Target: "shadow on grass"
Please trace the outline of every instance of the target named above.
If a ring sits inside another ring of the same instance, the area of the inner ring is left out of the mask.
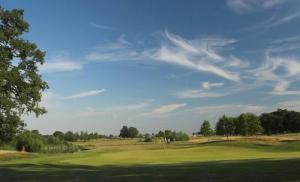
[[[300,158],[298,159],[274,160],[263,159],[259,160],[225,161],[213,162],[200,162],[164,165],[149,165],[127,166],[104,166],[98,167],[79,165],[64,165],[42,164],[20,164],[0,165],[0,181],[131,181],[129,182],[138,181],[204,181],[276,181],[300,181]]]

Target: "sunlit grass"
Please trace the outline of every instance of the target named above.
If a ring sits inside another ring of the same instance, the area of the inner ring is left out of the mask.
[[[136,179],[141,170],[136,166],[142,166],[144,170],[141,173],[152,176],[156,172],[152,170],[151,166],[163,165],[164,171],[159,171],[162,175],[166,177],[180,174],[181,176],[190,175],[196,175],[197,170],[206,170],[203,165],[212,171],[216,170],[220,173],[229,170],[225,166],[237,168],[238,164],[255,172],[255,164],[246,166],[245,162],[250,161],[263,162],[264,165],[271,165],[271,166],[262,169],[272,173],[280,169],[280,165],[275,162],[272,165],[267,162],[263,161],[284,161],[289,168],[288,161],[297,161],[300,157],[300,146],[299,135],[279,135],[277,136],[230,137],[228,141],[226,137],[212,137],[208,138],[200,137],[195,137],[186,142],[175,142],[170,144],[166,144],[158,140],[151,143],[147,143],[141,142],[137,139],[128,139],[124,140],[116,139],[102,139],[85,142],[76,142],[76,144],[84,146],[89,150],[68,154],[32,154],[0,151],[0,163],[1,170],[18,171],[22,174],[31,176],[25,171],[35,171],[36,175],[51,174],[59,176],[60,181],[71,173],[74,175],[83,175],[79,178],[85,179],[83,172],[92,170],[94,175],[114,176],[111,172],[117,170],[116,173],[123,173],[126,168],[134,174]],[[184,170],[183,166],[190,168],[195,162],[196,166],[189,170]],[[3,176],[7,179],[10,177],[0,171],[0,177]],[[293,163],[290,171],[293,171],[295,167]],[[182,167],[173,169],[175,165],[179,165]],[[177,172],[169,171],[170,167]],[[102,170],[108,170],[104,175]],[[292,172],[288,175],[295,175]],[[66,173],[61,172],[66,170]]]

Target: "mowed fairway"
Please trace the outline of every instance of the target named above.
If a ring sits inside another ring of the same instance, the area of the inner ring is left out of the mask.
[[[300,135],[284,135],[286,136],[266,137],[258,137],[244,138],[240,137],[232,138],[232,141],[228,141],[224,138],[210,138],[209,142],[207,138],[195,138],[187,142],[177,142],[167,145],[158,141],[151,143],[138,142],[137,140],[105,139],[86,142],[80,142],[76,144],[85,146],[88,150],[72,154],[34,154],[7,152],[0,152],[0,177],[1,181],[300,181],[300,141],[298,141]]]

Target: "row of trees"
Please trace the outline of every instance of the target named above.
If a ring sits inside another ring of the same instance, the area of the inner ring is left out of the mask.
[[[181,131],[175,132],[177,131],[166,130],[164,131],[160,131],[154,136],[163,138],[167,141],[185,141],[189,140],[189,135]]]
[[[220,118],[216,125],[216,134],[219,135],[227,135],[225,136],[234,135],[244,135],[242,136],[259,134],[263,132],[259,118],[255,115],[251,113],[244,113],[236,117],[228,117],[224,115]]]
[[[131,127],[123,126],[120,131],[119,137],[124,138],[144,138],[145,143],[146,142],[150,142],[156,137],[163,138],[167,141],[185,141],[189,139],[189,138],[188,134],[185,133],[180,131],[178,132],[169,130],[161,131],[160,131],[156,134],[152,134],[152,135],[147,133],[143,135],[144,134],[140,134],[137,128],[133,127]]]
[[[53,134],[53,135],[61,140],[69,141],[72,142],[80,140],[81,141],[86,141],[94,139],[103,138],[114,137],[112,136],[107,136],[96,133],[98,132],[93,132],[89,133],[85,131],[77,132],[68,131],[64,133],[60,131],[55,131]]]
[[[224,115],[220,118],[216,124],[215,131],[211,128],[209,121],[205,120],[202,124],[199,133],[200,134],[205,136],[214,135],[212,134],[228,136],[235,135],[241,135],[243,136],[261,134],[266,134],[271,135],[269,134],[292,133],[296,133],[300,132],[300,113],[295,111],[291,111],[279,109],[276,111],[268,113],[264,113],[259,116],[251,113],[243,113],[236,117],[231,117]]]
[[[260,117],[261,124],[264,129],[264,132],[269,135],[271,134],[284,133],[296,133],[300,132],[300,113],[295,111],[290,111],[281,109],[277,109],[279,110],[273,112],[267,113],[263,113]]]

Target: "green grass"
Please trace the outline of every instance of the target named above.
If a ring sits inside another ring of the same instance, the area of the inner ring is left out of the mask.
[[[14,153],[4,154],[0,154],[0,180],[3,181],[300,181],[300,142],[296,140],[298,136],[288,136],[288,141],[285,136],[277,136],[278,140],[273,138],[233,138],[237,141],[201,142],[198,139],[187,142],[180,142],[167,145],[157,141],[153,143],[144,143],[133,140],[99,140],[88,142],[77,143],[93,150],[91,150],[70,154],[18,154]]]

